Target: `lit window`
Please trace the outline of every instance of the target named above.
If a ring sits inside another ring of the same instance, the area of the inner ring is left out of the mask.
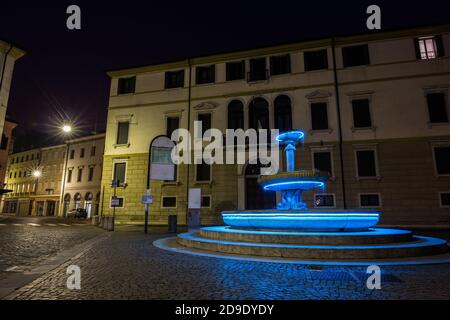
[[[437,50],[436,43],[434,37],[430,37],[432,38],[419,38],[418,40],[418,44],[420,52],[420,59],[424,60],[431,59],[435,59],[437,56]]]

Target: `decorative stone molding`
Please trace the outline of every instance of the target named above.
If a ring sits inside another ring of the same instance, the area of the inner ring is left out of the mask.
[[[325,99],[330,97],[333,95],[329,92],[324,90],[317,90],[313,92],[306,95],[305,97],[310,100],[323,99]]]
[[[218,106],[218,104],[214,102],[204,102],[195,106],[194,109],[199,111],[212,110],[216,109]]]

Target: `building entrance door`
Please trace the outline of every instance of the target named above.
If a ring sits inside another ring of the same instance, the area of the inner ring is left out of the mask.
[[[257,210],[274,209],[276,206],[276,192],[265,192],[260,186],[257,181],[258,177],[260,173],[261,164],[248,164],[245,171],[245,206],[246,210]]]
[[[85,209],[87,213],[87,218],[90,218],[91,217],[92,209],[92,201],[85,201]]]
[[[44,203],[43,201],[39,201],[37,202],[36,203],[36,216],[43,216],[44,210]]]
[[[47,201],[47,205],[46,216],[54,216],[55,214],[56,202],[54,201]]]

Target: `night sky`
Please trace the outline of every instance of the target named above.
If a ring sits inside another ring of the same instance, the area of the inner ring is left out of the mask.
[[[450,22],[450,1],[374,1],[204,1],[127,1],[4,1],[0,2],[0,39],[6,40],[25,50],[29,53],[16,64],[8,108],[9,115],[18,122],[16,145],[20,149],[49,144],[63,139],[55,134],[51,127],[63,118],[74,119],[80,129],[79,134],[105,130],[109,88],[109,79],[106,74],[106,70],[164,62],[190,57],[328,36],[366,32],[367,6],[377,4],[382,8],[382,26],[383,30]],[[82,28],[79,32],[66,29],[66,7],[71,4],[80,5],[82,14]]]

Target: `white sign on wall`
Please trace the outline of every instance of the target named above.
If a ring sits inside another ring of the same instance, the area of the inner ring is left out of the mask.
[[[188,206],[189,204],[189,209],[200,209],[201,207],[201,189],[199,188],[190,188],[189,191],[189,201]]]
[[[175,146],[174,142],[167,137],[160,137],[153,141],[151,148],[151,156],[150,175],[150,179],[155,180],[166,180],[170,181],[175,179],[175,166],[172,162],[171,157],[171,149]]]

